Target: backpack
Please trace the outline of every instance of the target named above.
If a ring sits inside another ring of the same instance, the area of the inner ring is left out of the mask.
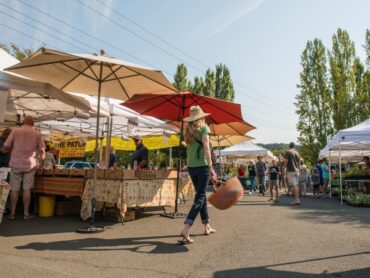
[[[320,173],[318,168],[317,167],[316,165],[313,170],[312,177],[312,183],[315,185],[320,184]]]

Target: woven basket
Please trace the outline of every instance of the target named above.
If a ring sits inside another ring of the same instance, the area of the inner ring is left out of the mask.
[[[243,188],[238,178],[237,177],[233,177],[227,181],[219,188],[213,193],[208,197],[208,202],[218,209],[223,210],[230,208],[232,206],[240,200],[242,199],[244,192]]]

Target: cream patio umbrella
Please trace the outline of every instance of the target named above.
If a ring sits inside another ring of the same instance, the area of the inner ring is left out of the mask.
[[[118,59],[106,57],[101,55],[81,54],[71,54],[44,48],[40,48],[32,56],[16,65],[5,69],[40,81],[48,82],[62,90],[94,95],[98,97],[98,113],[96,125],[96,132],[95,165],[92,204],[92,214],[89,231],[97,231],[95,224],[95,203],[96,199],[95,195],[97,171],[97,166],[99,155],[97,150],[99,130],[100,101],[100,97],[106,97],[127,100],[134,94],[148,93],[157,94],[177,94],[178,92],[160,71],[123,61]]]
[[[239,144],[246,141],[253,140],[254,138],[247,135],[242,136],[238,135],[215,135],[217,136],[212,136],[210,137],[210,141],[213,147],[217,147],[217,148],[233,146],[234,145]]]

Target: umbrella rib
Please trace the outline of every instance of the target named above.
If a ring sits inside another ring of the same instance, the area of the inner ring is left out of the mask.
[[[9,71],[16,69],[19,69],[32,67],[36,67],[40,66],[53,64],[60,63],[62,62],[60,61],[54,61],[50,62],[40,63],[33,65],[16,66],[14,66],[10,67],[4,70]],[[72,62],[82,60],[82,58],[78,58],[76,59],[70,59],[62,61],[63,62]]]
[[[111,81],[124,79],[133,77],[137,76],[141,76],[138,74],[134,74],[132,75],[121,77],[120,77],[109,79],[104,79],[103,82],[107,82]]]
[[[84,61],[88,67],[94,75],[97,81],[98,80],[100,79],[98,77],[92,68],[90,67],[95,64],[97,63],[93,61],[91,64],[91,65],[88,63],[86,59]],[[87,68],[83,71],[85,72],[87,69]]]
[[[117,80],[120,85],[120,86],[126,95],[127,99],[131,98],[130,97],[125,88],[118,78],[116,74],[113,70],[110,64],[109,66],[108,66],[110,70],[111,70],[113,75],[115,76]]]
[[[116,68],[118,69],[112,70],[112,72],[107,75],[107,76],[102,79],[102,82],[104,82],[111,76],[120,69],[122,68],[121,64],[119,67]]]
[[[121,66],[136,73],[143,76],[148,79],[151,80],[151,81],[161,85],[162,86],[172,91],[178,92],[177,90],[168,86],[157,81],[152,78],[151,78],[146,75],[136,71],[134,69],[126,67],[127,66]],[[161,71],[156,71],[159,72]]]
[[[173,99],[178,96],[177,95],[171,96],[171,99],[168,99],[162,96],[160,97],[164,99],[164,101],[158,104],[154,104],[155,106],[159,106],[167,102],[169,102],[177,106],[178,106],[177,103],[172,102],[172,98]],[[139,114],[144,114],[153,109],[155,107],[150,107],[150,108],[146,110]],[[159,96],[153,96],[153,98],[157,98]]]
[[[90,76],[89,76],[83,72],[89,67],[87,67],[82,71],[80,71],[69,65],[64,63],[65,62],[61,62],[61,64],[62,64],[70,69],[75,71],[80,74],[76,76],[70,81],[65,85],[61,88],[65,88],[66,86],[67,85],[74,80],[80,75],[82,75],[94,81],[99,81],[95,79]]]

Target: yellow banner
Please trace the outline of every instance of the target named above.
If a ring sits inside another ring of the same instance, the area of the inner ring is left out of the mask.
[[[86,144],[85,142],[75,141],[64,141],[60,142],[58,147],[59,151],[59,157],[63,158],[68,157],[83,157],[85,152]]]
[[[177,135],[172,135],[168,138],[164,138],[161,134],[157,136],[151,136],[143,137],[143,143],[149,150],[153,150],[166,148],[178,146],[179,140]],[[134,143],[132,139],[124,140],[120,138],[113,137],[111,141],[111,146],[117,150],[134,151],[136,148]],[[93,152],[95,145],[95,140],[89,140],[86,146],[85,152]],[[103,146],[106,146],[106,137],[103,140]]]

